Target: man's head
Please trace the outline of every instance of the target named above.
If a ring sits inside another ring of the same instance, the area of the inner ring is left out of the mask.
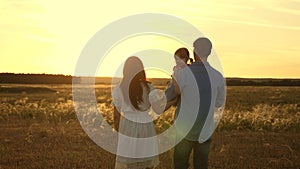
[[[208,56],[211,54],[212,45],[211,41],[207,38],[201,37],[194,41],[193,45],[194,49],[194,57],[196,61],[202,60],[200,61],[206,61]]]

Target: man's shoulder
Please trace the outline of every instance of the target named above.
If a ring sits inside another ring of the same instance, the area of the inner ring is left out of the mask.
[[[210,69],[213,74],[217,77],[220,78],[224,78],[222,73],[214,68],[210,66]]]

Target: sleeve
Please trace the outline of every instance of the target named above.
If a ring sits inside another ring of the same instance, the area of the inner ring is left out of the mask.
[[[152,106],[153,103],[160,102],[166,102],[166,97],[164,93],[163,95],[163,91],[159,90],[154,88],[153,85],[150,85],[149,101]]]
[[[173,74],[174,79],[175,79],[177,84],[179,87],[180,91],[182,91],[182,89],[183,89],[185,85],[185,81],[186,81],[185,79],[186,75],[185,77],[185,72],[187,71],[186,69],[182,69],[175,74]]]
[[[161,114],[163,113],[166,106],[166,98],[164,92],[162,90],[154,89],[154,87],[151,87],[149,88],[153,90],[150,90],[149,97],[149,101],[151,105],[153,111],[157,114]]]
[[[117,86],[113,88],[112,93],[112,104],[116,107],[121,107],[122,105],[121,94],[122,94],[120,90],[119,86]]]
[[[158,90],[154,88],[152,84],[149,84],[150,91],[149,96],[149,102],[152,103],[159,101],[159,91]]]
[[[225,80],[222,76],[222,78],[220,78],[220,85],[218,86],[217,93],[216,103],[215,107],[219,107],[218,108],[223,106],[225,102],[225,95],[226,95],[225,91],[226,93],[225,89],[226,85],[225,87]]]

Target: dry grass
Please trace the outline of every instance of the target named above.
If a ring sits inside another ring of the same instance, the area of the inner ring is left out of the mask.
[[[9,93],[0,94],[0,122],[1,126],[0,141],[0,168],[113,168],[115,156],[94,144],[82,130],[76,116],[73,104],[70,85],[58,85],[54,86],[42,85],[57,91],[56,93],[13,94]],[[216,133],[214,134],[210,157],[210,168],[296,168],[300,166],[299,160],[300,144],[300,87],[228,87],[228,94],[226,108]],[[98,108],[109,124],[113,125],[110,87],[101,85],[96,88]],[[159,132],[169,127],[174,113],[174,107],[154,121]],[[171,167],[172,151],[168,151],[160,156],[160,169]]]

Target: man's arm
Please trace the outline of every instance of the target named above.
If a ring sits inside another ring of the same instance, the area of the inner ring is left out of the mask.
[[[168,110],[172,105],[176,105],[178,99],[178,95],[175,92],[175,87],[173,83],[171,82],[167,89],[166,88],[165,94],[167,101],[167,103],[165,107],[164,111]]]
[[[225,80],[224,77],[221,81],[220,86],[218,88],[216,102],[215,108],[216,106],[217,108],[222,107],[225,103],[225,99],[226,91],[225,86],[226,88],[225,84]]]
[[[178,101],[178,97],[176,97],[176,98],[172,100],[167,102],[165,107],[164,111],[167,111],[172,105],[176,105],[177,101]]]
[[[165,93],[167,101],[168,102],[175,99],[177,96],[175,92],[175,87],[173,83],[171,81],[170,84],[166,90]]]
[[[178,84],[175,79],[172,79],[173,83],[174,83],[175,89],[174,90],[176,95],[180,95],[181,94],[179,85]]]

